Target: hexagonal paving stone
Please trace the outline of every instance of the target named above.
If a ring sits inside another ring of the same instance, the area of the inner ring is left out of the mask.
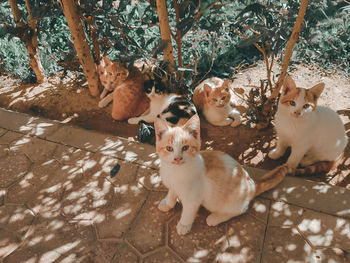
[[[86,158],[82,163],[82,167],[84,174],[91,175],[95,177],[103,177],[108,179],[113,185],[117,186],[126,184],[131,183],[135,183],[136,179],[135,180],[138,169],[138,164],[132,163],[101,154],[93,154],[90,158]],[[111,177],[111,171],[115,166],[119,166],[119,170],[115,173],[113,177]]]
[[[10,144],[10,152],[21,153],[25,154],[29,157],[32,162],[39,163],[46,161],[50,159],[54,151],[57,146],[57,144],[44,140],[29,136],[24,136],[24,137],[17,141]]]
[[[0,227],[0,258],[2,259],[13,252],[14,251],[19,247],[22,241],[20,237],[19,237],[11,231],[9,231],[5,229]]]
[[[166,236],[166,223],[175,213],[174,209],[166,213],[160,211],[157,207],[161,199],[165,197],[166,193],[156,192],[151,192],[146,202],[137,217],[133,223],[129,232],[126,237],[129,242],[139,250],[143,254],[148,252],[152,250],[165,244]]]
[[[262,252],[265,232],[266,229],[267,219],[269,212],[269,205],[270,201],[262,198],[257,198],[251,202],[249,210],[244,214],[230,220],[226,223],[227,229],[225,241],[223,240],[220,251],[216,257],[217,262],[260,262],[260,256]]]
[[[94,154],[91,152],[86,151],[79,149],[75,147],[62,145],[58,145],[53,154],[53,157],[62,164],[73,164],[81,167],[84,162],[85,159],[87,159],[91,158]]]
[[[6,133],[8,131],[2,128],[0,128],[0,137]]]
[[[9,152],[9,147],[6,145],[0,145],[0,158],[7,156]]]
[[[179,235],[176,230],[176,226],[180,218],[181,212],[181,206],[177,210],[178,215],[169,222],[169,246],[186,261],[191,262],[210,262],[214,260],[222,244],[225,239],[226,228],[225,224],[221,224],[215,227],[211,227],[206,224],[206,218],[210,213],[203,208],[200,208],[198,212],[192,227],[191,231],[187,234],[183,236]]]
[[[116,251],[115,248],[116,244],[109,244],[97,242],[92,228],[91,223],[81,224],[67,222],[64,217],[55,217],[48,219],[40,218],[33,226],[33,230],[28,237],[24,245],[19,248],[6,258],[5,262],[35,262],[100,262],[105,263],[110,262]]]
[[[305,209],[302,219],[298,225],[299,228],[305,236],[311,243],[315,247],[319,246],[332,247],[340,248],[347,251],[350,247],[350,220],[337,217]]]
[[[112,263],[127,263],[125,262],[132,263],[137,263],[139,262],[139,258],[138,257],[135,253],[127,244],[123,243],[116,245],[116,253],[113,258],[111,262]]]
[[[233,218],[226,222],[214,227],[207,226],[206,218],[210,213],[203,208],[200,209],[190,232],[184,236],[179,236],[176,231],[176,226],[180,217],[180,215],[170,222],[169,227],[169,246],[186,260],[190,262],[210,262],[214,260],[217,262],[254,262],[256,258],[258,263],[263,243],[264,236],[269,208],[269,200],[258,198],[251,202],[249,210],[244,214],[237,217]]]
[[[271,207],[268,227],[267,229],[262,262],[276,262],[274,261],[284,262],[288,260],[293,260],[296,262],[350,262],[349,254],[345,252],[350,245],[350,221],[348,220],[298,207],[281,202],[274,202]]]
[[[67,218],[78,220],[91,220],[103,214],[102,210],[111,209],[114,199],[114,187],[109,181],[104,178],[96,178],[84,174],[79,176],[71,181],[72,188],[64,192],[62,196],[61,202],[61,207],[62,211]]]
[[[160,174],[159,176],[159,171],[152,168],[150,168],[146,166],[140,166],[137,173],[137,179],[139,183],[143,185],[146,189],[154,191],[160,191],[167,192],[167,188],[162,184]]]
[[[77,178],[82,176],[82,169],[74,165],[59,165],[58,169],[53,172],[53,176],[50,176],[50,180],[48,180],[43,184],[41,186],[39,191],[35,193],[31,199],[26,204],[36,213],[38,213],[45,217],[49,218],[53,216],[56,216],[61,213],[62,204],[61,201],[65,192],[71,190],[75,186],[71,183]]]
[[[22,205],[6,205],[1,207],[0,208],[0,240],[1,245],[0,252],[0,257],[2,257],[9,254],[18,247],[25,238],[26,234],[33,222],[34,216],[32,212]]]
[[[101,213],[93,219],[98,233],[99,240],[106,241],[120,241],[125,233],[128,231],[131,224],[134,220],[136,215],[138,215],[140,209],[144,203],[147,197],[148,193],[142,186],[135,184],[126,184],[115,188],[115,202],[112,208],[105,210],[101,211]]]
[[[18,180],[20,178],[26,174],[31,165],[31,163],[25,155],[21,154],[15,154],[15,153],[0,159],[0,187],[4,188],[8,187]]]
[[[0,145],[8,145],[13,142],[18,140],[24,136],[23,134],[10,131],[8,131],[8,132],[1,136],[0,139]]]
[[[305,241],[302,237],[294,227],[287,227],[283,228],[276,226],[268,226],[266,234],[261,262],[267,263],[274,262],[288,262],[290,259],[290,262],[307,262],[304,260],[311,259],[312,249]]]
[[[60,165],[56,161],[52,160],[39,165],[35,165],[31,167],[30,171],[17,182],[9,188],[6,197],[6,201],[12,203],[26,203],[40,191],[44,183],[51,179],[51,178],[56,176],[57,172],[60,168]]]
[[[172,251],[167,248],[163,248],[161,249],[156,251],[149,256],[145,257],[143,261],[145,263],[165,263],[163,262],[172,263],[176,263],[183,262],[183,260],[177,255]]]

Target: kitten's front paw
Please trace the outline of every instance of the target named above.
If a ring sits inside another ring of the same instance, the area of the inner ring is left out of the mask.
[[[129,124],[138,124],[139,121],[138,118],[134,117],[133,118],[129,118],[128,121]]]
[[[236,126],[240,125],[241,121],[240,120],[238,121],[234,120],[230,125],[232,127],[238,127]]]
[[[103,100],[99,102],[98,105],[99,108],[103,108],[108,105],[104,102],[106,101],[104,101]]]
[[[167,204],[166,199],[165,199],[161,200],[161,201],[158,206],[158,209],[163,212],[165,212],[169,211],[172,207]]]
[[[283,155],[276,150],[278,149],[275,149],[271,150],[268,154],[269,158],[274,160],[278,159]]]
[[[184,235],[188,233],[191,230],[192,224],[190,225],[183,225],[179,222],[177,225],[176,230],[177,228],[177,233],[180,235]]]

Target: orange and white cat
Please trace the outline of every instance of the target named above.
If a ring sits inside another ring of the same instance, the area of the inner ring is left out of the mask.
[[[193,101],[197,109],[202,112],[207,121],[212,124],[216,126],[225,126],[230,125],[234,127],[238,126],[241,122],[241,115],[239,111],[234,108],[235,104],[230,86],[231,81],[227,80],[223,81],[222,79],[216,77],[212,77],[203,81],[195,88],[193,96]]]
[[[156,150],[160,159],[160,175],[163,183],[168,189],[167,195],[159,204],[158,208],[162,211],[167,211],[174,207],[178,198],[182,204],[182,212],[180,220],[177,225],[177,230],[178,234],[183,235],[189,232],[196,215],[198,208],[202,205],[212,213],[206,219],[208,226],[214,226],[219,224],[243,213],[247,210],[250,202],[254,197],[280,183],[288,172],[292,170],[286,165],[278,167],[268,173],[258,180],[253,180],[240,164],[229,155],[218,151],[200,151],[201,142],[200,137],[200,121],[198,115],[195,115],[182,126],[170,127],[165,120],[159,119],[155,119],[156,145]]]
[[[99,103],[99,107],[105,107],[113,100],[112,117],[116,120],[124,120],[133,117],[138,116],[147,110],[149,106],[149,100],[144,91],[144,82],[142,74],[135,66],[130,71],[118,62],[113,62],[107,58],[103,57],[98,67],[99,77],[104,89],[101,95],[101,100]],[[113,93],[106,95],[110,90]]]
[[[311,168],[303,171],[309,173],[321,172],[322,170],[327,171],[331,169],[335,161],[342,153],[348,141],[343,124],[338,114],[328,107],[318,106],[317,101],[323,91],[325,84],[320,83],[309,89],[296,87],[296,85],[292,78],[288,76],[285,80],[276,115],[275,116],[275,127],[278,139],[276,148],[269,152],[270,159],[277,159],[284,155],[287,147],[291,147],[291,153],[287,161],[289,167],[296,168],[299,164],[304,167],[312,165],[318,162],[323,162],[316,165]],[[297,169],[296,173],[300,175],[304,169]]]

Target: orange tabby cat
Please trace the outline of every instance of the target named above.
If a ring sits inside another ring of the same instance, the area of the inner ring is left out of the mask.
[[[101,95],[101,100],[99,104],[100,108],[106,106],[109,102],[113,100],[112,117],[116,120],[124,120],[133,117],[139,116],[149,108],[149,100],[144,91],[144,82],[142,74],[136,67],[133,67],[131,71],[127,70],[120,62],[113,62],[107,58],[103,57],[98,67],[99,77],[104,89]],[[113,91],[113,93],[106,95],[108,91]]]
[[[197,113],[183,126],[170,127],[165,120],[157,118],[154,123],[156,134],[156,150],[160,159],[160,175],[163,183],[168,189],[168,194],[159,204],[158,208],[162,211],[168,211],[174,207],[178,198],[182,204],[182,212],[180,220],[177,225],[177,230],[178,234],[183,235],[189,232],[196,215],[198,208],[202,205],[212,213],[206,219],[208,226],[214,226],[241,214],[247,210],[250,202],[254,197],[267,190],[275,186],[282,181],[286,174],[293,171],[286,165],[280,166],[269,172],[257,180],[253,180],[240,164],[229,155],[218,151],[200,151],[201,142],[200,139],[200,121]]]
[[[230,125],[234,127],[238,126],[241,122],[241,116],[239,111],[234,108],[235,106],[234,98],[232,92],[230,89],[231,80],[223,80],[216,77],[212,77],[207,79],[202,82],[195,88],[193,96],[193,101],[197,109],[202,112],[207,121],[213,125],[218,126],[225,126]]]

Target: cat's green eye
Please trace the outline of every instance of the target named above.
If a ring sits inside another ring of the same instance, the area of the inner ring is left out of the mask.
[[[304,104],[303,107],[305,109],[309,108],[311,105],[307,103],[308,104]]]
[[[189,145],[186,145],[182,147],[182,151],[187,151],[189,149]]]
[[[295,106],[297,104],[293,101],[291,101],[288,103],[292,106]]]
[[[169,152],[173,152],[173,148],[170,146],[166,146],[166,150]]]

